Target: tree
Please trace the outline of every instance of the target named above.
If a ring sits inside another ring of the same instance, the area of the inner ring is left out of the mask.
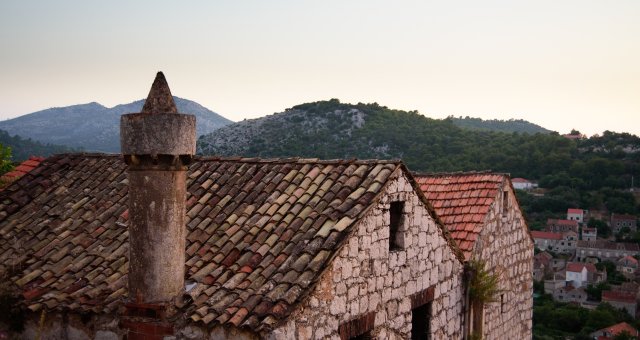
[[[0,145],[0,175],[1,175],[12,170],[13,170],[14,167],[12,162],[11,149],[10,147],[6,147],[1,144]]]

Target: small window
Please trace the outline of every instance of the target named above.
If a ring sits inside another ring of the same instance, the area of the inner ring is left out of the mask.
[[[508,211],[509,206],[508,191],[504,191],[503,194],[503,200],[502,213],[503,217],[507,217]]]
[[[412,310],[412,321],[411,340],[424,340],[429,339],[430,328],[431,303],[427,303]]]
[[[401,228],[403,221],[404,202],[401,201],[391,202],[390,207],[390,224],[389,228],[390,232],[389,237],[389,249],[393,251],[403,249],[403,241],[402,237]]]
[[[505,307],[504,294],[502,294],[500,295],[501,309],[501,313],[504,313],[505,311]]]

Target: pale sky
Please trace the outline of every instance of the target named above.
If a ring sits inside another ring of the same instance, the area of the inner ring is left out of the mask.
[[[304,102],[337,98],[344,102],[377,102],[392,108],[417,111],[429,117],[468,116],[490,119],[525,119],[564,134],[575,128],[589,135],[607,130],[640,134],[640,0],[432,1],[323,0],[319,1],[250,0],[234,1],[57,1],[1,0],[0,5],[0,120],[48,108],[96,101],[108,107],[145,98],[157,70],[164,72],[174,95],[191,99],[234,121],[267,115]]]

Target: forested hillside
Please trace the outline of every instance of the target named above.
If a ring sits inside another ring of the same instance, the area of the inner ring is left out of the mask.
[[[402,159],[413,172],[444,172],[486,170],[509,173],[514,177],[522,177],[540,181],[540,186],[550,190],[541,198],[522,193],[520,200],[534,226],[547,217],[565,213],[568,207],[581,207],[585,209],[605,209],[620,213],[636,213],[638,208],[633,195],[626,190],[631,187],[632,179],[640,180],[640,138],[624,133],[605,132],[602,136],[579,140],[571,140],[554,133],[509,133],[462,129],[450,119],[438,120],[428,118],[414,111],[410,112],[395,110],[376,104],[344,104],[335,99],[299,105],[280,113],[253,120],[247,120],[224,127],[198,139],[198,149],[201,154],[226,156],[293,157]]]
[[[80,151],[65,146],[41,143],[30,139],[26,139],[19,136],[12,136],[7,132],[3,130],[0,130],[0,144],[4,147],[9,147],[11,150],[11,161],[18,162],[25,160],[31,156],[48,156],[54,154],[76,151]]]
[[[474,130],[489,131],[508,132],[506,133],[514,132],[534,134],[535,133],[550,133],[553,132],[540,126],[521,119],[497,120],[498,119],[486,120],[478,118],[473,118],[468,116],[464,117],[457,117],[451,116],[446,119],[451,120],[455,125],[464,128]]]

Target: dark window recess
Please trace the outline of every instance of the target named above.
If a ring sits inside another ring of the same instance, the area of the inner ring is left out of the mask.
[[[505,308],[503,307],[505,307],[504,294],[502,294],[500,295],[501,307],[501,313],[504,313],[505,312]]]
[[[429,328],[430,324],[431,308],[431,303],[427,303],[412,310],[412,323],[411,340],[424,340],[429,339],[429,335],[430,331]]]
[[[372,340],[374,339],[370,332],[367,332],[360,335],[353,337],[350,338],[350,340]]]
[[[503,194],[503,202],[502,213],[503,217],[506,217],[508,212],[509,204],[508,206],[509,201],[508,196],[508,191],[504,191]]]
[[[402,245],[401,238],[400,227],[403,221],[404,202],[399,201],[395,202],[391,202],[390,207],[390,221],[389,250],[398,250],[403,248]]]
[[[375,321],[375,312],[370,312],[355,319],[339,325],[338,331],[341,340],[354,339],[373,339],[371,334]]]

